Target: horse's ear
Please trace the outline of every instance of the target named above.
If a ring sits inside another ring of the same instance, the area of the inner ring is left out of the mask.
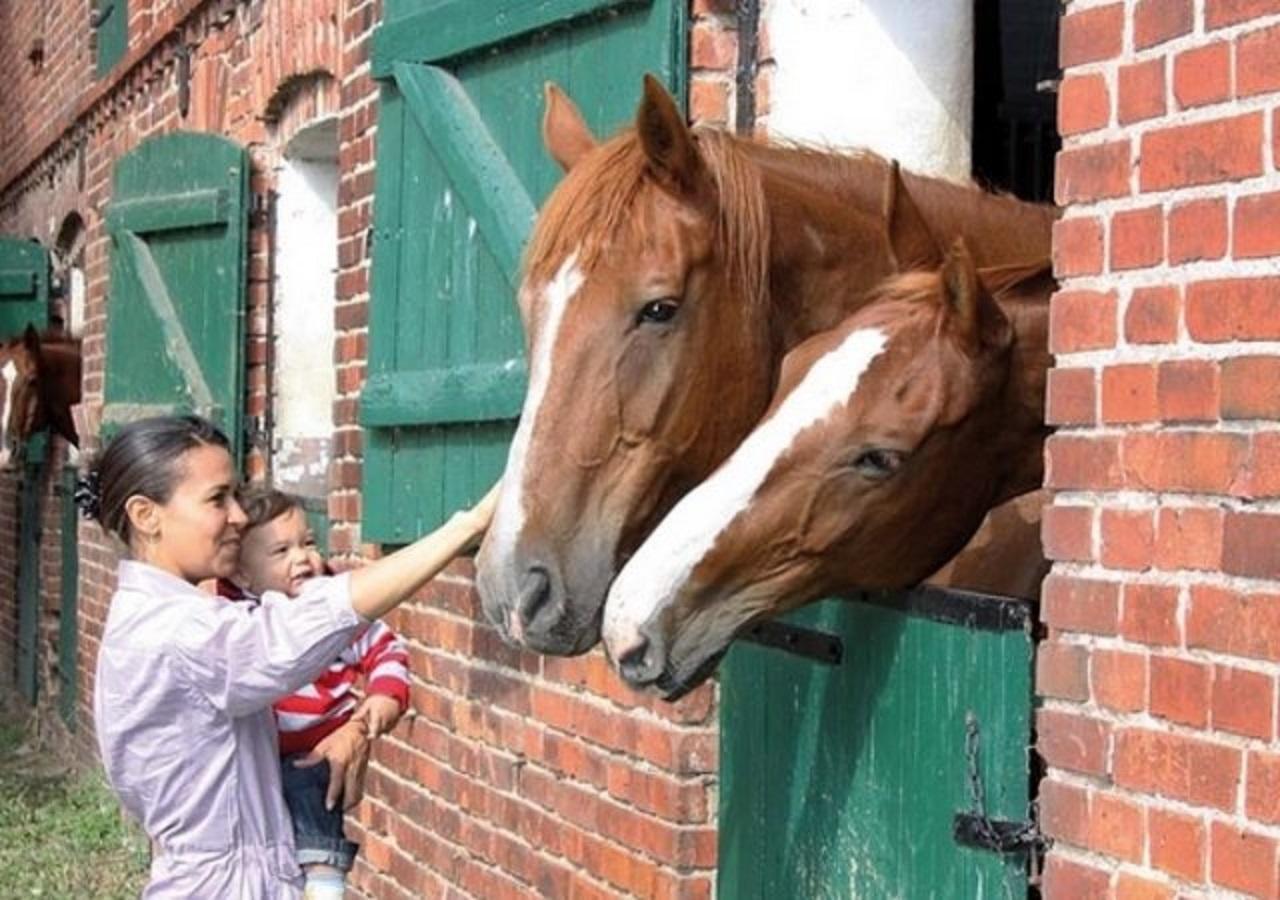
[[[983,285],[971,256],[962,238],[957,240],[948,253],[941,270],[943,288],[954,315],[955,333],[972,352],[982,349],[999,349],[1008,345],[1012,335],[1011,326],[993,297]]]
[[[904,183],[898,161],[892,159],[883,202],[883,214],[896,271],[904,272],[916,269],[933,269],[942,263],[942,253],[934,237]]]
[[[635,127],[651,169],[665,186],[677,193],[692,194],[698,192],[703,171],[703,165],[691,132],[672,97],[656,78],[646,73],[644,77],[644,95],[637,111]]]
[[[544,86],[544,114],[542,122],[542,133],[544,144],[553,158],[566,172],[596,146],[597,142],[577,107],[564,91],[555,83],[548,81]]]

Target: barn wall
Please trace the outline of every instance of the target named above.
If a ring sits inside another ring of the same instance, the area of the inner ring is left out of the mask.
[[[1045,587],[1042,613],[1049,632],[1039,658],[1039,748],[1048,766],[1039,801],[1044,828],[1057,840],[1045,877],[1047,897],[1278,896],[1277,841],[1280,837],[1280,745],[1277,741],[1276,681],[1280,671],[1280,388],[1279,172],[1280,4],[1270,0],[1076,0],[1065,6],[1060,49],[1064,70],[1058,117],[1066,142],[1058,161],[1056,192],[1066,214],[1055,233],[1055,264],[1063,286],[1053,300],[1051,344],[1057,359],[1047,396],[1051,421],[1060,428],[1048,447],[1048,484],[1056,494],[1044,520],[1043,542],[1056,564]]]

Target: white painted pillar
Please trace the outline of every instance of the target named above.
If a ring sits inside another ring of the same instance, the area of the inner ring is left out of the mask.
[[[970,178],[973,92],[973,0],[769,0],[766,23],[775,66],[767,124],[771,135],[810,144],[842,148],[863,147],[899,160],[906,169],[962,181]]]

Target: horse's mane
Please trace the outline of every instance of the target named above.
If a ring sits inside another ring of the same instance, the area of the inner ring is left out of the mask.
[[[579,160],[544,205],[524,259],[527,273],[538,281],[550,280],[561,261],[576,249],[582,270],[589,272],[624,226],[631,222],[629,212],[643,187],[656,183],[636,132],[628,128]],[[761,308],[768,302],[769,221],[759,172],[728,135],[710,129],[695,132],[701,155],[716,188],[718,213],[716,240],[725,259],[734,295]]]

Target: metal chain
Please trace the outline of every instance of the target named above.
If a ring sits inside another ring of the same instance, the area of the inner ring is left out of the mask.
[[[976,824],[981,836],[990,847],[998,852],[1005,853],[1025,848],[1029,852],[1030,876],[1038,881],[1042,836],[1035,821],[1028,821],[1015,831],[998,832],[987,813],[984,782],[980,770],[980,731],[976,715],[970,710],[966,715],[966,756],[969,793]]]

